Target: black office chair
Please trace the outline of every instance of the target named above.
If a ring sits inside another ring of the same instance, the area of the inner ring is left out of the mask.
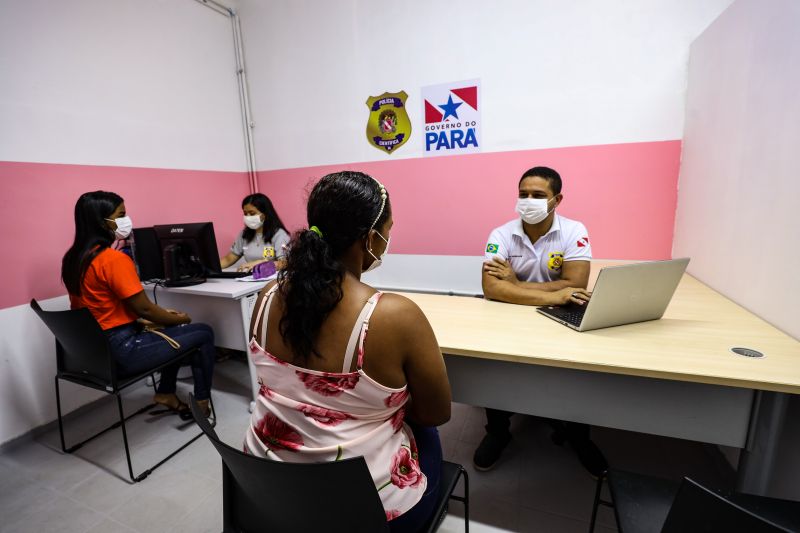
[[[292,463],[275,461],[246,454],[222,442],[201,412],[193,396],[190,401],[195,420],[220,454],[223,468],[223,533],[267,531],[275,532],[314,531],[360,533],[373,533],[389,531],[384,509],[364,458],[358,457],[333,462],[311,463]],[[452,499],[463,502],[465,507],[465,532],[469,531],[468,476],[461,465],[444,461],[437,508],[430,521],[421,531],[435,532],[446,514],[448,500]],[[461,497],[451,494],[463,474],[465,495]],[[338,490],[330,490],[333,482]]]
[[[643,533],[648,532],[681,533],[689,531],[699,531],[709,533],[740,531],[751,533],[766,533],[800,531],[800,502],[792,502],[771,498],[737,494],[727,496],[709,489],[686,477],[680,482],[611,469],[598,480],[589,532],[593,533],[599,504],[613,507],[619,533]],[[601,499],[600,495],[604,478],[607,482],[613,503]]]
[[[202,432],[195,435],[187,442],[160,461],[137,476],[133,472],[125,421],[157,406],[153,403],[148,404],[127,417],[124,416],[121,397],[121,392],[130,386],[169,365],[182,360],[195,350],[189,350],[181,353],[177,351],[172,359],[137,375],[122,377],[118,375],[114,358],[111,354],[107,338],[94,318],[87,309],[81,309],[65,311],[44,311],[34,298],[30,303],[31,307],[54,335],[56,340],[57,372],[55,378],[55,385],[59,431],[62,450],[66,453],[72,453],[88,442],[110,430],[121,426],[129,476],[133,483],[144,479],[154,470],[200,437]],[[79,443],[66,447],[61,408],[59,380],[64,380],[116,396],[119,416],[118,421]],[[210,403],[213,414],[213,402]]]

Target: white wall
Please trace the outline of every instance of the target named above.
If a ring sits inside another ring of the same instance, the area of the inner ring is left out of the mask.
[[[800,21],[800,4],[795,0],[737,0],[691,45],[686,118],[673,255],[692,257],[689,273],[794,337],[800,339],[797,300],[800,295],[800,223],[796,210],[800,195],[800,150],[800,40],[796,36]],[[777,453],[776,470],[772,473],[768,495],[800,501],[800,396],[792,396]]]
[[[2,329],[0,340],[0,387],[2,402],[0,413],[0,444],[57,418],[53,378],[56,372],[54,337],[28,306],[0,309],[0,322]],[[65,413],[104,395],[89,389],[61,382],[62,409]],[[45,310],[62,310],[70,308],[67,296],[63,296],[40,302]]]
[[[243,171],[246,166],[230,19],[192,0],[0,0],[0,160],[168,168]]]
[[[796,36],[800,21],[800,3],[794,0],[737,0],[691,47],[686,119],[674,244],[674,256],[692,256],[689,273],[796,338],[800,339],[797,300],[800,295],[800,219],[796,213],[800,194],[800,97],[800,39]]]
[[[0,0],[0,161],[235,171],[229,176],[243,192],[246,178],[238,173],[246,168],[230,19],[192,0]],[[26,304],[0,310],[0,444],[55,419],[54,391],[55,353],[53,337]],[[65,226],[71,226],[70,213],[76,197],[69,183],[27,179],[36,171],[0,178],[1,257],[7,274],[9,262],[29,264],[29,271],[52,273],[66,246],[59,236]],[[63,387],[66,412],[97,397],[85,388]],[[22,254],[7,242],[24,229],[37,243],[37,254]],[[102,187],[122,192],[138,185],[108,180]],[[67,308],[66,297],[44,301],[44,307]],[[26,205],[25,218],[3,216],[22,204]],[[0,282],[0,288],[27,282],[6,275]],[[219,198],[206,194],[189,202],[214,204]],[[41,206],[54,203],[67,207],[61,213]],[[77,182],[83,178],[79,169],[70,179]],[[176,201],[173,216],[182,208]],[[41,223],[44,231],[31,231]],[[35,285],[28,289],[36,296]]]
[[[239,0],[255,122],[255,139],[260,170],[386,159],[386,155],[366,144],[364,132],[368,114],[365,102],[369,96],[404,90],[410,95],[407,103],[414,131],[410,140],[392,159],[422,156],[420,86],[476,78],[482,79],[483,151],[496,151],[681,139],[689,44],[732,0],[658,0],[601,2],[540,0],[435,2],[419,0],[391,3],[356,0],[331,2],[323,0]]]

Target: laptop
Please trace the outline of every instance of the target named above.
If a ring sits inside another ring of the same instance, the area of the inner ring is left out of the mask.
[[[598,276],[590,300],[585,305],[571,304],[563,306],[544,306],[537,308],[538,312],[577,331],[587,331],[628,324],[660,319],[663,315],[689,262],[689,257],[671,260],[643,262],[602,268]]]

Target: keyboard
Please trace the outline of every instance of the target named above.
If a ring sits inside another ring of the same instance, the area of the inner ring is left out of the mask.
[[[583,315],[584,317],[586,306],[568,305],[570,306],[558,307],[550,307],[546,308],[548,314],[549,314],[573,325],[579,327],[582,321]]]
[[[209,273],[205,276],[208,278],[232,279],[244,277],[248,276],[252,273],[248,272],[228,271],[221,271],[223,272]]]

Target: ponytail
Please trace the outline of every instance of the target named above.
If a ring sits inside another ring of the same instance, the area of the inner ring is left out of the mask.
[[[280,333],[292,348],[296,355],[305,360],[312,354],[319,356],[314,345],[320,326],[341,300],[343,296],[341,285],[344,275],[344,267],[336,258],[332,257],[329,245],[317,234],[310,230],[300,230],[294,235],[285,268],[281,272],[280,286],[279,290],[283,299],[285,308],[279,324]]]
[[[279,289],[285,307],[279,323],[279,332],[298,360],[304,361],[311,355],[320,356],[315,346],[322,324],[343,298],[342,285],[346,270],[339,258],[353,243],[367,235],[370,230],[383,224],[391,214],[391,208],[385,188],[370,176],[359,172],[345,171],[324,176],[314,187],[309,196],[307,208],[307,218],[310,229],[295,233],[286,257],[286,265],[279,275]]]

